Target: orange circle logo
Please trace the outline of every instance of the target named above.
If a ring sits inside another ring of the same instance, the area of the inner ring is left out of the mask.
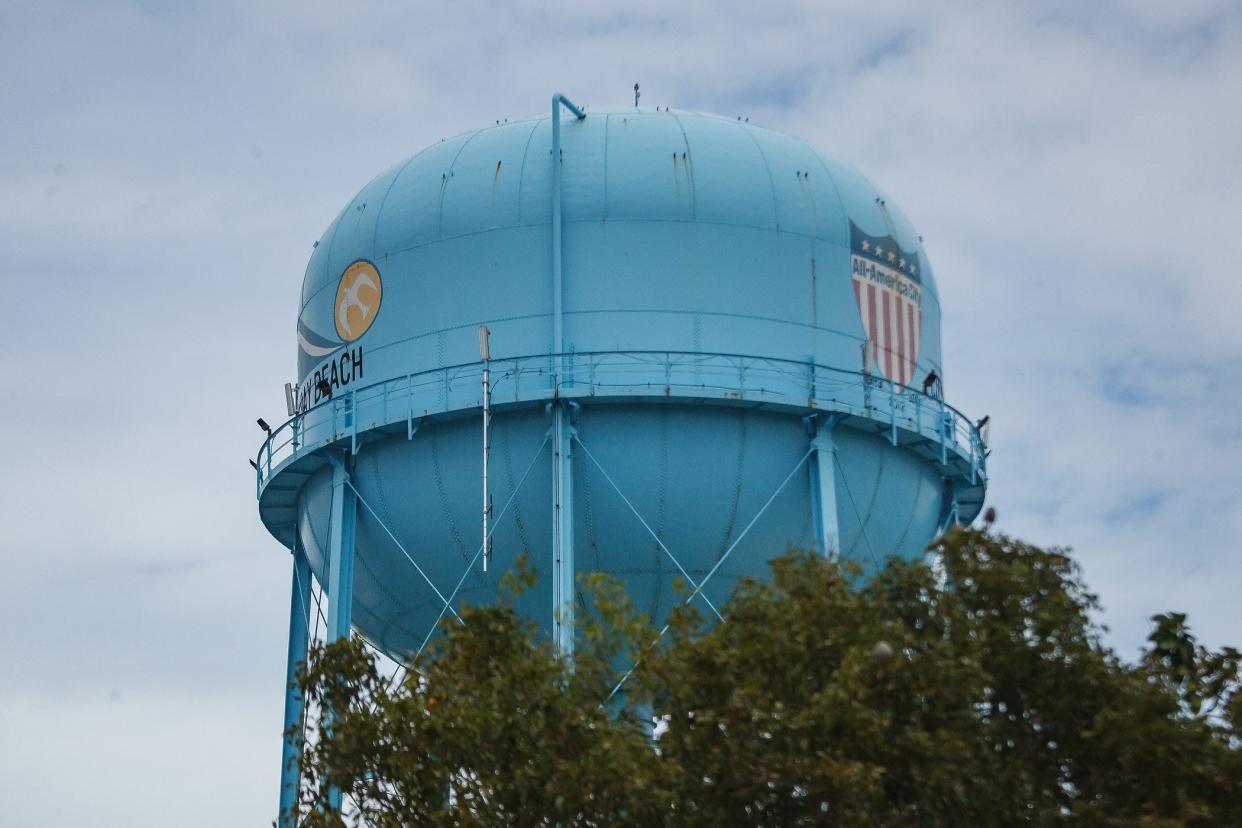
[[[378,313],[382,297],[382,289],[380,275],[372,262],[360,260],[348,266],[340,278],[335,301],[335,325],[338,336],[345,342],[356,341],[369,329]]]

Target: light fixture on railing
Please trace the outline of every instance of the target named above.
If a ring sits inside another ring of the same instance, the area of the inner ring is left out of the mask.
[[[258,466],[256,462],[252,459],[250,459],[249,462],[253,469],[257,471],[259,467]]]
[[[263,431],[269,435],[271,434],[271,429],[268,423],[264,419],[260,417],[256,421],[258,425]]]

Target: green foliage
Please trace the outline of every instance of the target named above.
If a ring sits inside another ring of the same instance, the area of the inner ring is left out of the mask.
[[[979,532],[957,531],[935,543],[931,564],[892,561],[874,578],[810,555],[791,554],[773,561],[769,583],[744,582],[724,610],[728,622],[707,628],[689,604],[676,611],[663,638],[631,606],[617,583],[596,574],[581,579],[592,609],[581,622],[572,670],[509,604],[464,610],[398,687],[390,689],[359,642],[315,650],[300,678],[314,706],[326,711],[330,727],[313,735],[302,761],[302,825],[639,825],[1009,825],[1074,821],[1089,825],[1242,825],[1239,654],[1229,647],[1216,654],[1196,644],[1180,614],[1155,616],[1151,649],[1138,664],[1124,664],[1102,644],[1090,616],[1097,606],[1069,555]],[[325,805],[328,785],[349,792],[344,817]],[[521,569],[506,586],[512,596],[531,581]],[[637,660],[621,694],[609,693]],[[652,740],[650,716],[661,722]]]

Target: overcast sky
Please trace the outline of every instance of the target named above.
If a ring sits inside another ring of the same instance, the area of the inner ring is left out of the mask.
[[[1141,646],[1151,613],[1182,609],[1208,644],[1242,644],[1238,621],[1242,508],[1242,6],[1235,2],[1001,4],[676,2],[574,3],[3,3],[0,11],[0,342],[5,450],[0,479],[0,796],[8,825],[266,825],[275,812],[290,559],[258,523],[249,457],[259,444],[254,416],[283,419],[282,383],[294,374],[294,306],[311,245],[344,203],[376,173],[435,140],[503,118],[542,113],[555,89],[586,105],[627,105],[639,80],[645,104],[747,116],[854,162],[897,200],[925,238],[942,293],[947,395],[963,411],[994,418],[990,498],[1005,530],[1039,543],[1071,545],[1104,605],[1111,642],[1128,658]]]

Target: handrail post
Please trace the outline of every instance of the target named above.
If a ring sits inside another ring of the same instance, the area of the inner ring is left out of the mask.
[[[898,445],[896,421],[896,394],[891,385],[890,386],[890,439],[893,446]]]
[[[971,481],[972,485],[977,485],[977,460],[978,454],[977,449],[978,439],[978,434],[977,430],[972,430],[970,437],[971,461]]]
[[[350,415],[351,437],[351,454],[357,454],[357,427],[358,419],[357,396],[356,390],[351,390],[350,395]]]
[[[407,440],[412,439],[413,433],[414,399],[414,395],[412,374],[407,374],[406,378],[407,384]]]
[[[945,421],[945,413],[943,398],[939,402],[939,410],[940,414],[938,426],[939,436],[941,451],[941,466],[947,465],[947,453]]]

